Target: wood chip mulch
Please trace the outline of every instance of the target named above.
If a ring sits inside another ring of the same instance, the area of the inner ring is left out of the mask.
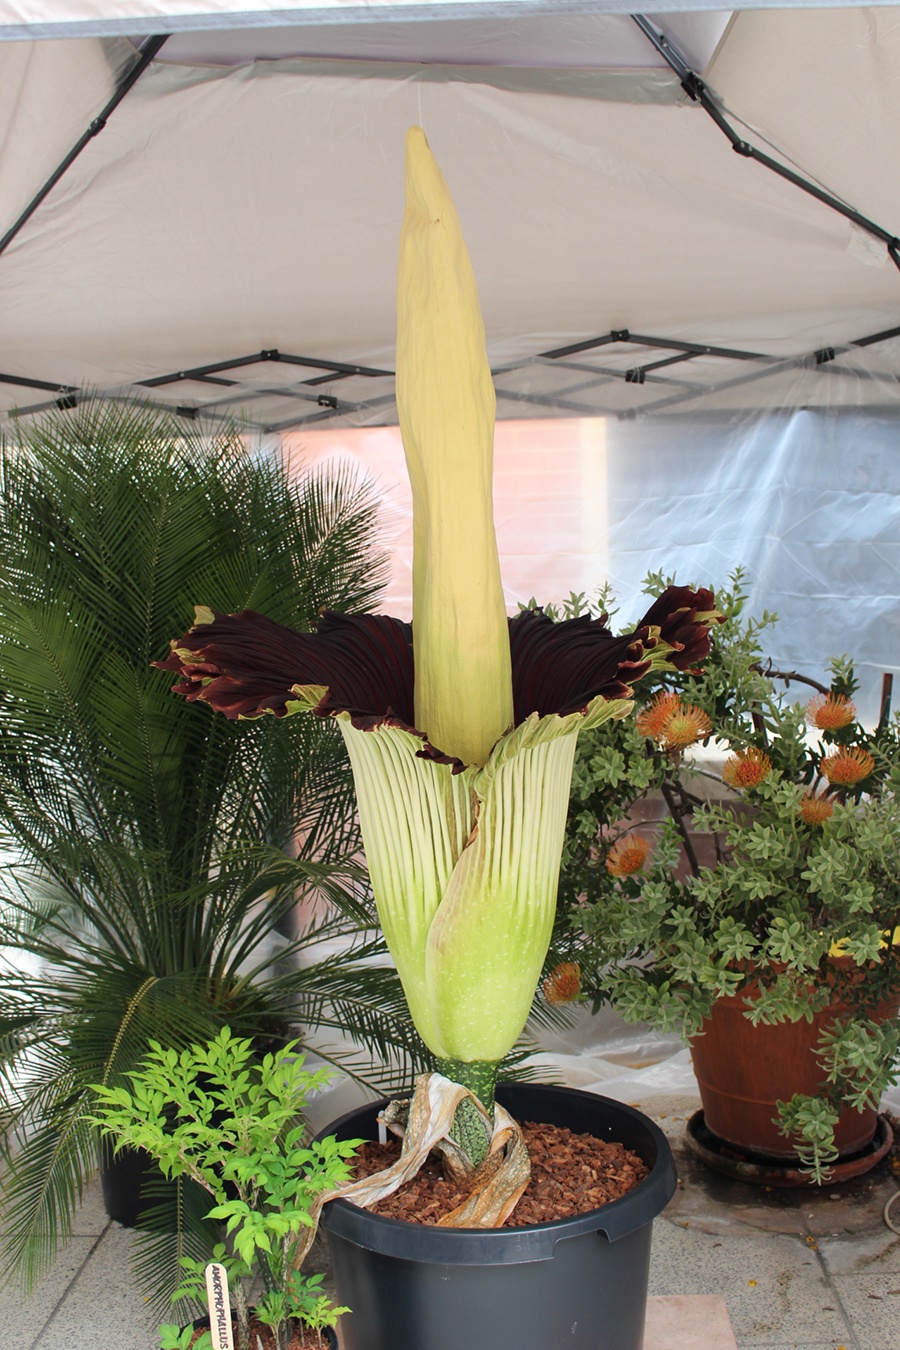
[[[328,1350],[329,1344],[325,1331],[319,1333],[308,1328],[303,1328],[295,1323],[286,1350]],[[250,1323],[250,1343],[254,1350],[259,1346],[264,1350],[275,1350],[275,1337],[271,1328],[258,1322],[251,1312]],[[233,1343],[237,1346],[237,1323],[232,1319],[232,1329]],[[194,1333],[191,1344],[199,1338],[202,1333],[199,1329]]]
[[[532,1165],[532,1179],[505,1226],[516,1227],[552,1221],[586,1212],[623,1196],[648,1175],[649,1168],[639,1157],[621,1145],[552,1125],[522,1122],[522,1128]],[[439,1157],[432,1154],[418,1174],[374,1208],[373,1213],[415,1223],[432,1224],[465,1200],[466,1190],[444,1178]],[[392,1138],[386,1144],[366,1143],[357,1153],[355,1177],[366,1177],[392,1164],[400,1155],[400,1140]]]

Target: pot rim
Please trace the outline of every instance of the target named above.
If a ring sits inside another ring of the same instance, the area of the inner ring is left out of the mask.
[[[632,1107],[599,1094],[562,1086],[530,1083],[500,1083],[497,1089],[498,1099],[525,1091],[551,1095],[560,1105],[565,1099],[587,1106],[632,1128],[625,1133],[642,1132],[652,1154],[649,1174],[629,1192],[608,1204],[565,1218],[511,1228],[478,1229],[419,1224],[372,1213],[340,1197],[323,1206],[322,1219],[324,1228],[361,1245],[352,1230],[365,1229],[367,1241],[386,1255],[406,1256],[407,1248],[416,1247],[414,1259],[438,1263],[467,1264],[492,1264],[551,1259],[557,1241],[596,1232],[604,1234],[609,1241],[617,1241],[649,1223],[663,1210],[676,1191],[677,1179],[669,1143],[662,1131],[648,1116]],[[346,1113],[318,1133],[317,1139],[340,1132],[361,1116],[374,1116],[392,1099],[383,1097]],[[634,1149],[634,1139],[616,1140]],[[616,1139],[615,1125],[609,1135]]]

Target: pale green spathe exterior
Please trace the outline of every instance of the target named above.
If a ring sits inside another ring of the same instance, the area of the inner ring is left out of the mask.
[[[380,920],[418,1031],[429,1048],[441,1059],[498,1061],[513,1047],[527,1020],[551,934],[575,746],[580,728],[628,713],[631,702],[595,699],[583,715],[530,717],[498,742],[486,764],[453,775],[451,766],[416,756],[423,742],[410,732],[386,724],[366,731],[354,729],[347,713],[337,718],[351,757],[367,858]]]

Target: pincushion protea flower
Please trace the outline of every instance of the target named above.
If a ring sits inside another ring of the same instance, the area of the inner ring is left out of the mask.
[[[702,709],[692,704],[683,704],[678,693],[662,692],[636,716],[636,727],[640,733],[656,741],[664,750],[680,750],[708,737],[712,731],[712,725],[709,717]]]
[[[726,760],[722,770],[723,780],[731,787],[741,790],[757,787],[765,780],[771,771],[771,760],[763,751],[754,746],[749,746],[744,750],[738,751]]]
[[[646,861],[649,851],[648,841],[637,834],[629,834],[616,841],[607,853],[606,868],[613,877],[624,877],[640,871]]]
[[[581,975],[580,966],[575,962],[562,962],[557,964],[543,982],[542,987],[543,997],[551,1004],[569,1003],[577,999],[581,991]]]
[[[847,696],[831,693],[826,694],[820,693],[808,701],[806,708],[806,716],[809,724],[821,730],[839,730],[849,725],[856,719],[856,706]]]
[[[664,737],[666,724],[670,716],[681,708],[681,699],[677,693],[669,691],[661,691],[643,708],[636,714],[635,725],[640,734],[652,740],[660,740]]]
[[[683,704],[680,708],[672,713],[666,721],[663,736],[663,748],[672,750],[685,748],[707,738],[712,732],[712,722],[704,711],[695,705]]]
[[[850,746],[839,749],[822,759],[818,769],[831,785],[842,787],[854,786],[869,776],[875,767],[875,760],[869,752],[860,746]]]
[[[812,793],[806,793],[800,803],[799,810],[800,816],[805,823],[814,826],[820,826],[833,815],[834,805],[830,798],[823,796],[817,796]]]
[[[218,615],[204,607],[160,667],[180,674],[176,691],[237,719],[307,710],[336,719],[351,758],[366,853],[378,912],[416,1027],[448,1077],[473,1088],[490,1108],[497,1063],[515,1043],[526,1021],[551,935],[575,744],[580,730],[629,713],[632,683],[652,669],[686,669],[709,652],[709,626],[720,619],[711,591],[672,586],[657,599],[633,633],[614,637],[603,621],[582,617],[556,624],[541,612],[525,611],[508,621],[504,611],[491,504],[493,392],[475,283],[453,202],[420,128],[407,136],[407,199],[398,270],[397,402],[414,504],[413,626],[385,616],[325,614],[314,633],[294,633],[257,614]]]

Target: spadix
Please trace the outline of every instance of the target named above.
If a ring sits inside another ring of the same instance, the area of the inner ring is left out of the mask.
[[[512,724],[513,713],[509,642],[493,517],[492,480],[495,398],[476,283],[455,206],[421,127],[412,127],[406,137],[406,209],[401,232],[397,280],[398,321],[396,363],[397,408],[413,497],[413,623],[415,635],[415,719],[433,743],[465,764],[484,764],[495,742]]]

